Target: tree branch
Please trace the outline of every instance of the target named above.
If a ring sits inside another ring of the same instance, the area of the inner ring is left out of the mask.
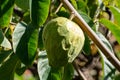
[[[80,15],[74,8],[70,3],[68,0],[60,0],[62,1],[64,6],[71,12],[74,12],[75,14],[75,16],[73,20],[78,24],[85,33],[87,33],[87,34],[93,41],[104,54],[111,63],[120,71],[120,62],[119,61],[113,54],[106,46],[99,38],[96,34],[84,20]]]

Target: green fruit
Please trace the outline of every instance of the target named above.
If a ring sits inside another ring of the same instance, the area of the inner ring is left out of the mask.
[[[66,18],[62,17],[57,17],[59,18],[56,18],[52,20],[47,23],[43,30],[43,36],[42,34],[43,42],[43,43],[47,52],[49,62],[50,66],[55,67],[60,67],[65,65],[69,62],[70,63],[77,57],[82,48],[84,44],[84,40],[85,40],[83,32],[77,24],[73,22]]]

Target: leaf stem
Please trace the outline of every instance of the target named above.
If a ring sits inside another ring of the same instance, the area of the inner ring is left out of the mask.
[[[99,38],[96,34],[84,20],[81,16],[74,8],[68,0],[60,0],[62,1],[64,6],[71,12],[74,12],[75,14],[75,16],[73,20],[78,24],[85,33],[87,33],[87,35],[92,39],[90,40],[94,40],[93,41],[104,54],[107,58],[116,68],[117,69],[120,71],[120,62],[119,61],[107,47]]]

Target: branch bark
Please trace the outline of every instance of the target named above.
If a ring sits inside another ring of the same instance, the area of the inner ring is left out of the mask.
[[[99,38],[96,34],[84,20],[80,15],[74,8],[68,0],[62,0],[60,1],[64,3],[63,4],[70,12],[74,12],[75,16],[73,20],[78,24],[85,33],[87,33],[87,34],[91,39],[97,46],[104,54],[106,57],[116,68],[117,69],[120,71],[120,62],[113,54],[106,46]]]

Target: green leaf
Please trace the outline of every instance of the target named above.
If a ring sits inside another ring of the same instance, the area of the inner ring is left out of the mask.
[[[21,63],[17,65],[16,68],[15,73],[16,71],[17,75],[21,75],[20,76],[24,73],[27,68],[24,64]]]
[[[66,66],[58,68],[51,67],[51,69],[47,80],[72,80],[74,74],[74,70],[72,64],[67,64]]]
[[[42,51],[40,52],[39,53],[38,65],[37,69],[38,67],[38,72],[40,80],[72,80],[73,74],[74,74],[74,70],[72,64],[68,64],[64,67],[60,68],[54,68],[49,66],[49,64],[46,51]]]
[[[90,55],[91,51],[91,49],[90,42],[91,42],[88,36],[85,34],[85,40],[83,50],[86,55]]]
[[[108,5],[114,6],[116,1],[117,0],[103,0],[103,4],[106,6],[110,6]]]
[[[120,10],[120,0],[116,0],[116,5]]]
[[[17,24],[13,33],[12,37],[13,47],[13,51],[16,52],[16,49],[19,43],[21,38],[25,32],[27,26],[28,25],[22,22],[21,22]]]
[[[11,43],[9,41],[5,36],[4,39],[1,44],[1,46],[9,49],[12,49]]]
[[[5,48],[12,49],[11,44],[9,41],[4,35],[1,29],[0,30],[0,46],[4,47]]]
[[[103,76],[102,74],[103,78],[102,76],[103,80],[114,80],[112,78],[115,74],[115,68],[107,59],[103,53],[99,50],[99,52],[102,58],[102,64]],[[101,33],[97,32],[98,37],[99,37],[106,46],[112,53],[113,51],[112,47],[109,42]],[[110,54],[114,56],[116,55],[112,54]]]
[[[3,63],[0,67],[0,80],[13,80],[14,78],[14,74],[17,64],[19,64],[19,60],[17,56],[14,54],[12,54],[7,61]]]
[[[78,12],[86,22],[86,24],[87,22],[89,26],[93,27],[94,24],[91,18],[85,13],[81,11],[78,11]]]
[[[0,0],[0,28],[7,27],[9,24],[13,10],[14,2],[16,0]]]
[[[38,43],[38,35],[39,31],[38,33],[39,30],[37,29],[33,29],[33,25],[32,24],[28,25],[28,26],[25,31],[21,38],[18,37],[20,36],[15,36],[15,37],[20,39],[19,43],[18,44],[16,49],[16,53],[20,59],[24,64],[28,66],[32,65],[33,62],[36,56],[36,52]]]
[[[74,75],[74,69],[72,64],[67,64],[64,68],[64,72],[63,79],[61,80],[72,80],[72,79]]]
[[[95,13],[98,8],[99,4],[98,3],[99,0],[91,0],[93,1],[89,0],[88,1],[88,3],[87,3],[89,10],[89,12],[88,12],[91,18],[94,18]]]
[[[97,35],[102,41],[109,49],[112,53],[114,53],[113,49],[111,45],[107,39],[101,34],[103,33],[97,32],[96,33]]]
[[[51,71],[50,72],[47,80],[62,80],[64,72],[64,67],[59,68],[55,68],[51,67]]]
[[[119,80],[120,78],[120,74],[118,74],[114,76],[113,79],[114,80]]]
[[[34,31],[32,32],[28,42],[28,58],[30,61],[30,63],[33,62],[34,58],[35,59],[37,51],[38,43],[38,41],[39,29],[34,29],[36,30],[32,30]],[[32,24],[32,26],[33,26],[33,25]]]
[[[38,71],[38,72],[40,80],[47,80],[48,77],[50,72],[51,68],[49,65],[46,51],[42,51],[40,52],[39,53],[38,66],[37,65]]]
[[[12,50],[7,50],[9,51],[0,51],[0,65],[3,61],[4,62],[5,59],[12,53],[13,53]]]
[[[70,0],[70,1],[75,8],[76,9],[77,9],[77,5],[76,0]]]
[[[120,26],[117,25],[106,19],[100,19],[100,23],[102,23],[104,25],[109,29],[110,29],[110,30],[113,34],[119,43],[120,45],[120,36],[119,38],[120,34]]]
[[[4,39],[4,36],[2,30],[0,28],[0,45]]]
[[[28,11],[24,13],[23,17],[23,21],[28,24],[30,23],[30,11]]]
[[[65,10],[61,10],[56,14],[60,17],[64,17],[69,18],[70,14],[66,11]]]
[[[18,23],[13,33],[13,40],[12,38],[13,42],[13,49],[14,51],[18,56],[23,63],[27,65],[31,65],[36,55],[36,51],[38,43],[38,29],[33,29],[30,27],[34,26],[32,24],[28,25],[28,28],[27,25],[25,23],[21,22],[22,23]]]
[[[85,34],[85,43],[83,49],[83,50],[88,56],[90,54],[91,50],[90,45],[90,41],[89,37]],[[93,27],[94,25],[94,24],[91,18],[85,13],[81,11],[78,11],[79,13],[86,22],[86,24],[87,22],[89,26]]]
[[[44,48],[42,37],[43,27],[41,27],[39,33],[38,46],[40,50],[43,50]]]
[[[115,74],[116,69],[115,68],[107,59],[101,51],[99,51],[101,55],[102,59],[102,64],[103,68],[102,66],[103,74],[103,79],[106,80],[113,80],[113,77]]]
[[[118,8],[111,6],[109,7],[112,12],[114,16],[115,22],[119,27],[120,25],[120,10]]]
[[[46,20],[48,16],[49,12],[50,2],[50,0],[30,0],[30,4],[31,2],[30,6],[30,10],[32,23],[32,24],[36,25],[32,27],[38,28],[43,25],[43,24]]]
[[[82,0],[78,0],[76,1],[78,9],[79,10],[86,13],[87,15],[88,12],[87,5],[85,1]]]
[[[15,0],[15,4],[19,7],[25,11],[27,11],[29,8],[29,0]]]
[[[29,74],[25,74],[18,76],[20,75],[15,74],[14,80],[39,80],[37,79],[36,78],[33,74],[27,73]]]

